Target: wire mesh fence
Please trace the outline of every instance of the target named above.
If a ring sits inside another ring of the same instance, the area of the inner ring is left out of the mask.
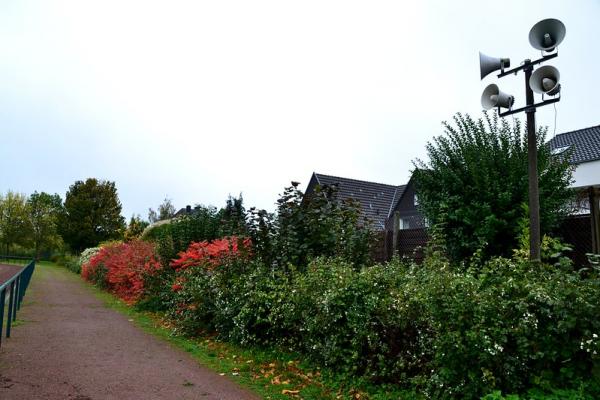
[[[570,216],[562,221],[555,233],[558,236],[566,243],[571,245],[573,249],[572,253],[569,256],[571,257],[575,264],[579,266],[588,264],[586,253],[592,253],[592,240],[591,219],[589,214],[586,215],[578,215]]]

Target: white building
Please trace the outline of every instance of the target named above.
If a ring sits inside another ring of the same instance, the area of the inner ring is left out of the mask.
[[[573,187],[578,191],[579,198],[585,200],[581,203],[584,204],[583,212],[590,215],[591,223],[592,245],[592,251],[595,253],[600,253],[600,207],[599,203],[600,197],[600,125],[575,131],[563,133],[555,136],[548,144],[552,150],[554,154],[570,154],[569,162],[575,166]]]

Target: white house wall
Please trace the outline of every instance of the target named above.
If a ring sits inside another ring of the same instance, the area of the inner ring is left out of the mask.
[[[574,188],[583,187],[589,186],[600,185],[600,160],[589,162],[583,163],[578,165],[574,173],[575,182],[573,185]]]

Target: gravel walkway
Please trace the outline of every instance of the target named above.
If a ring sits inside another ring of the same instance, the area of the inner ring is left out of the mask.
[[[201,366],[187,354],[140,330],[123,315],[107,308],[78,277],[60,268],[36,265],[36,272],[17,318],[24,322],[14,327],[12,338],[3,341],[0,351],[0,400],[20,399],[87,400],[205,399],[240,400],[258,398],[227,379]]]

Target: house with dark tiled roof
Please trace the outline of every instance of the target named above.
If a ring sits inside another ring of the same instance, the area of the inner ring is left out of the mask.
[[[352,199],[359,202],[363,217],[371,222],[373,228],[381,233],[385,240],[384,252],[387,259],[398,249],[401,255],[410,255],[416,247],[424,245],[426,240],[425,221],[418,208],[418,201],[412,181],[405,185],[392,185],[316,173],[313,173],[305,191],[305,195],[311,195],[317,186],[335,186],[337,190],[337,195],[341,200]]]
[[[591,252],[600,253],[600,125],[556,135],[547,144],[557,156],[563,154],[568,155],[569,161],[575,168],[573,176],[575,181],[572,186],[578,193],[578,213],[589,215],[592,233]]]
[[[359,202],[361,208],[362,216],[368,220],[376,230],[384,230],[390,213],[405,189],[405,185],[393,185],[371,182],[316,173],[313,173],[305,191],[305,195],[309,195],[314,192],[315,186],[335,186],[337,189],[337,195],[341,200],[348,199],[353,199]]]
[[[192,214],[194,210],[191,205],[188,205],[184,208],[182,208],[179,210],[174,214],[174,218]]]
[[[600,125],[592,127],[556,135],[548,143],[554,154],[570,154],[569,162],[576,167],[574,174],[574,181],[573,188],[600,187]]]

